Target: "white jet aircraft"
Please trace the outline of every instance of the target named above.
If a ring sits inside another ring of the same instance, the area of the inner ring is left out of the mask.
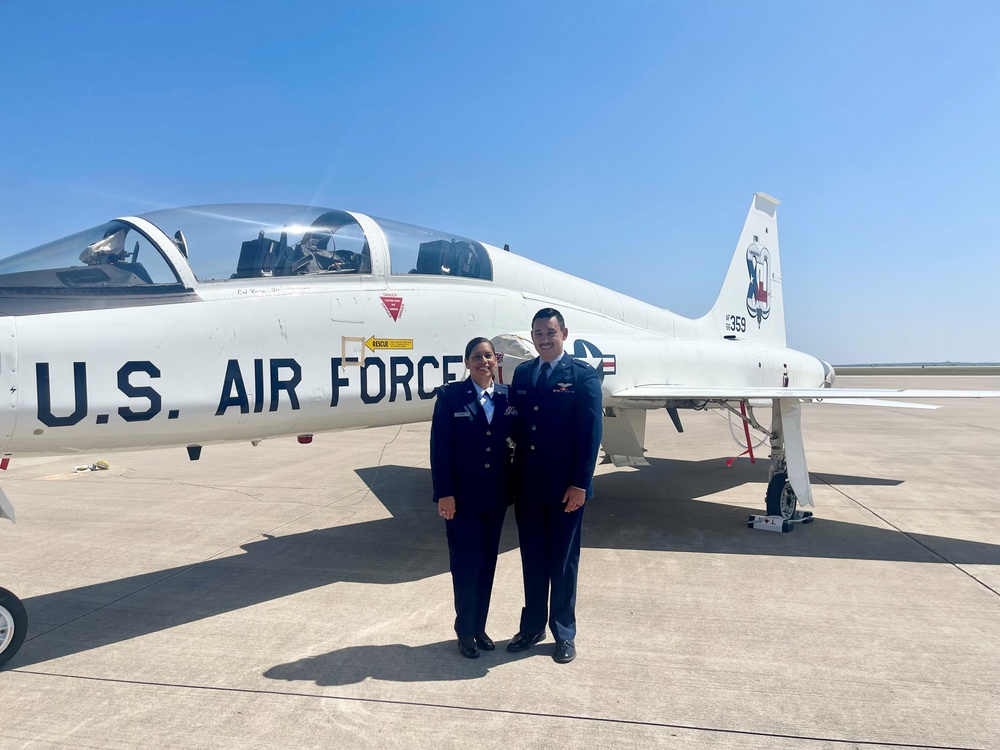
[[[305,443],[320,431],[429,420],[436,386],[464,377],[463,345],[476,335],[491,337],[502,356],[501,377],[532,355],[528,328],[535,310],[551,306],[565,313],[571,333],[565,350],[593,365],[601,376],[604,402],[603,449],[616,465],[642,465],[646,411],[665,408],[680,431],[680,409],[726,408],[770,437],[771,478],[764,498],[768,516],[793,519],[798,504],[813,505],[799,418],[803,402],[825,400],[886,404],[888,398],[998,396],[1000,392],[833,390],[834,370],[828,363],[786,347],[775,199],[756,193],[718,299],[707,315],[693,321],[481,242],[352,212],[298,206],[224,205],[167,210],[123,218],[0,260],[0,469],[13,457],[184,445],[194,461],[206,444],[296,435]],[[20,600],[0,588],[0,666],[11,658],[24,640],[28,620]],[[759,426],[752,408],[771,406],[770,428]],[[0,516],[14,520],[14,509],[0,490]]]

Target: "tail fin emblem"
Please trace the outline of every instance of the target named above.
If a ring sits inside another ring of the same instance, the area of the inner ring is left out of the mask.
[[[746,256],[749,278],[749,283],[746,302],[748,313],[757,320],[759,329],[763,319],[767,318],[770,312],[770,254],[767,248],[759,247],[755,244],[751,244],[747,249]]]

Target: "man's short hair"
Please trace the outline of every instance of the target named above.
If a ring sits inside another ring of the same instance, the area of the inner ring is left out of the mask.
[[[536,320],[543,319],[547,320],[553,317],[557,319],[561,330],[565,329],[566,327],[564,319],[561,313],[554,308],[548,307],[537,311],[531,321],[532,330]]]

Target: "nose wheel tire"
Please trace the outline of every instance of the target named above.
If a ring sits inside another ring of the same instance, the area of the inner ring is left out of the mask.
[[[793,519],[797,506],[797,498],[788,480],[786,472],[781,472],[774,475],[769,482],[766,493],[766,513],[770,516],[780,516],[786,520]]]
[[[0,667],[7,663],[17,652],[24,641],[27,631],[27,613],[21,601],[8,590],[0,588]]]

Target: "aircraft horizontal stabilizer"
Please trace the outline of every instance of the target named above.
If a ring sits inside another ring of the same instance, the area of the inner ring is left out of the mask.
[[[1000,391],[888,389],[797,388],[793,387],[782,387],[655,385],[650,384],[631,387],[613,393],[612,398],[626,401],[645,402],[659,400],[713,400],[782,399],[797,398],[802,400],[841,403],[854,405],[885,406],[897,405],[892,402],[881,403],[877,401],[890,399],[961,398],[1000,398]]]

